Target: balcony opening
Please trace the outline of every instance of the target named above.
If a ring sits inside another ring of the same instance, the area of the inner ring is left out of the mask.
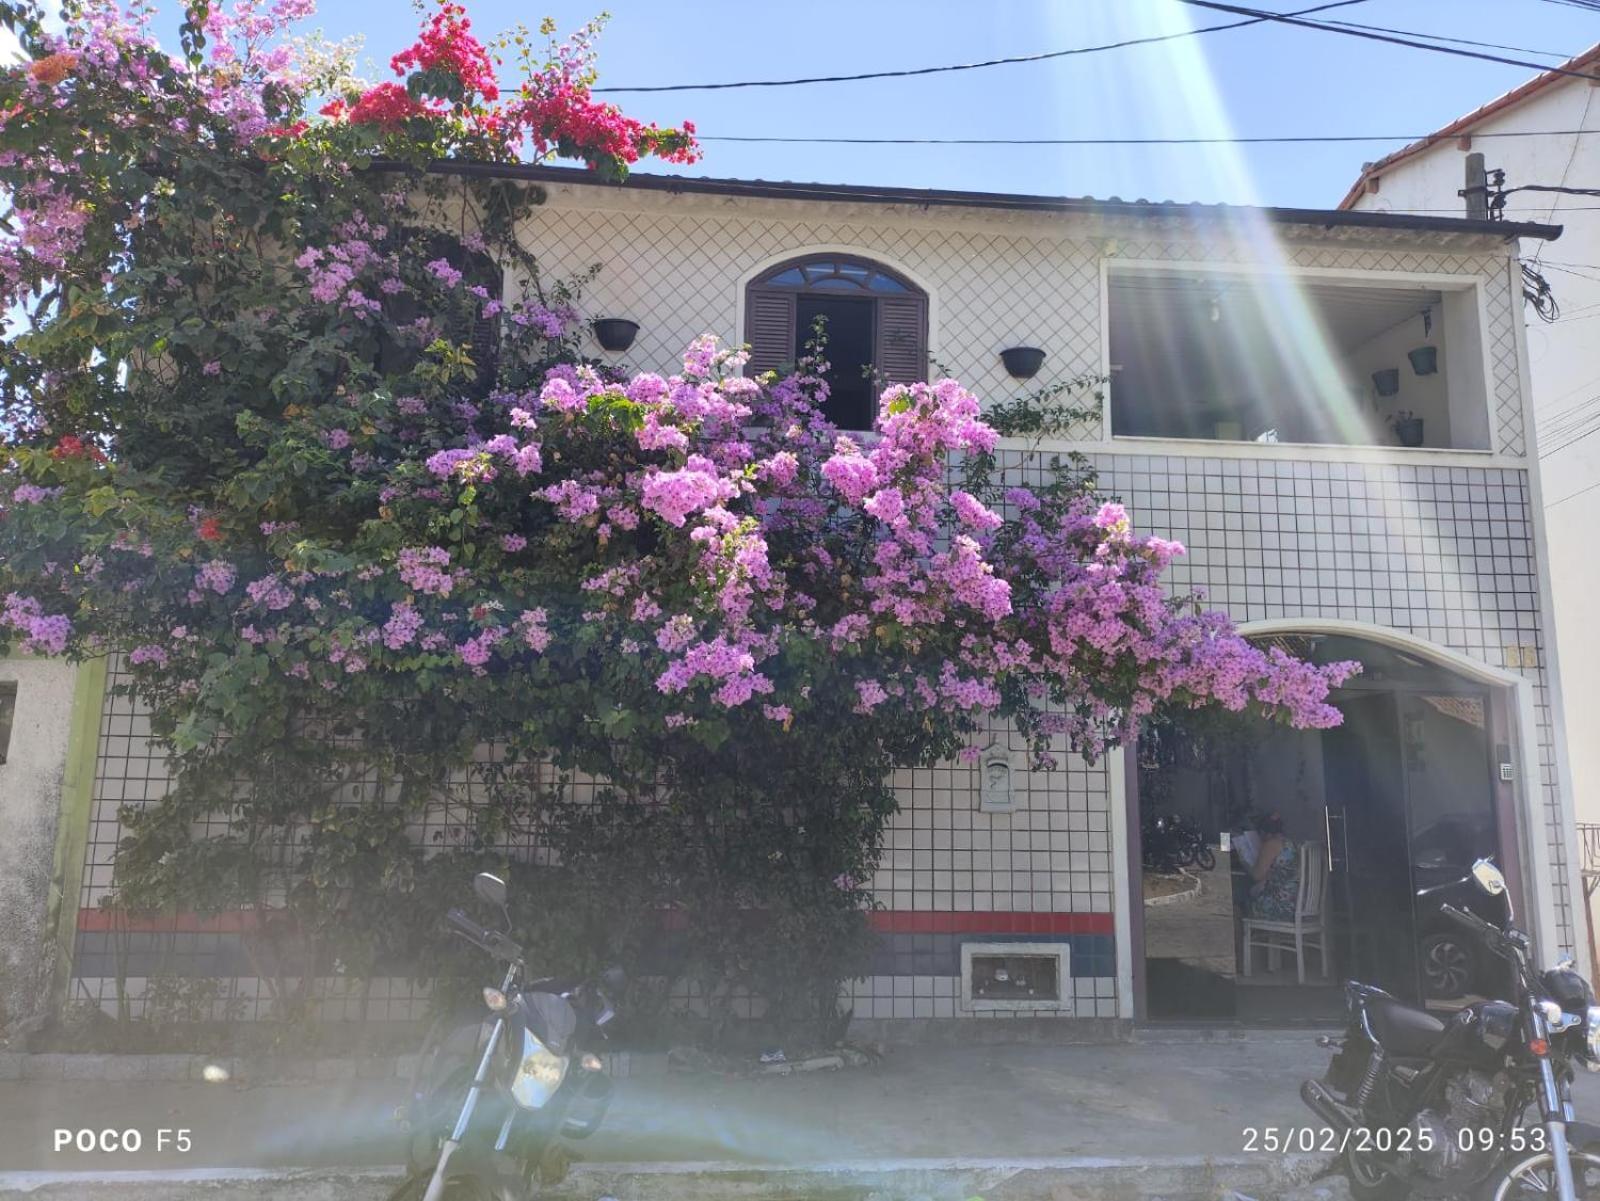
[[[1127,269],[1111,273],[1108,299],[1112,432],[1114,436],[1486,450],[1490,440],[1476,289],[1278,275]]]

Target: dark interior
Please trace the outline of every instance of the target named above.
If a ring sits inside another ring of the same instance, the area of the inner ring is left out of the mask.
[[[1138,787],[1141,818],[1170,813],[1199,831],[1216,852],[1215,869],[1143,870],[1146,1013],[1152,1019],[1258,1022],[1328,1021],[1342,1013],[1342,981],[1352,978],[1384,988],[1411,1004],[1444,1011],[1497,988],[1500,966],[1440,916],[1440,902],[1471,908],[1493,921],[1503,916],[1499,902],[1458,883],[1479,856],[1505,865],[1497,821],[1494,776],[1499,757],[1493,726],[1497,697],[1482,685],[1403,652],[1349,638],[1325,637],[1290,648],[1316,659],[1360,659],[1368,668],[1333,696],[1345,722],[1331,731],[1297,731],[1230,715],[1198,715],[1151,727],[1141,741]],[[1300,983],[1294,954],[1282,952],[1275,968],[1258,946],[1249,976],[1243,970],[1243,919],[1261,916],[1245,857],[1256,814],[1276,814],[1295,853],[1317,856],[1327,876],[1321,918],[1330,962],[1325,976],[1319,951],[1306,946],[1306,980]],[[1161,899],[1183,889],[1195,889],[1185,900]]]
[[[825,377],[831,393],[823,412],[833,424],[844,430],[869,430],[874,416],[875,393],[870,373],[874,352],[874,324],[875,306],[873,300],[803,294],[797,297],[795,354],[798,359],[814,336],[814,327],[818,317],[825,321],[826,357],[830,365]]]

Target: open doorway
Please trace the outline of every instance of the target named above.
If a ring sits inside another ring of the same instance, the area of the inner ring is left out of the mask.
[[[1408,1002],[1445,1010],[1500,988],[1499,966],[1439,914],[1445,901],[1499,920],[1498,903],[1458,883],[1476,858],[1487,856],[1514,875],[1517,859],[1507,791],[1499,785],[1499,764],[1508,758],[1504,692],[1409,652],[1348,635],[1276,635],[1284,648],[1313,661],[1359,660],[1365,669],[1331,697],[1345,721],[1332,731],[1300,731],[1232,714],[1209,711],[1169,714],[1151,721],[1141,735],[1137,759],[1146,1017],[1157,1020],[1326,1021],[1342,1013],[1341,981],[1352,977],[1384,988]]]

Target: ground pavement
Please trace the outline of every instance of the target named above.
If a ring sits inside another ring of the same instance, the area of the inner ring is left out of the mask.
[[[1248,1198],[1344,1197],[1335,1187],[1304,1184],[1323,1159],[1252,1150],[1249,1131],[1315,1124],[1296,1095],[1302,1077],[1319,1074],[1326,1060],[1309,1033],[1219,1040],[1180,1031],[1129,1045],[1085,1046],[1020,1045],[892,1049],[880,1063],[844,1070],[755,1080],[668,1074],[621,1080],[606,1130],[583,1148],[587,1160],[560,1193],[574,1198],[677,1199],[780,1197],[809,1201],[872,1197],[1004,1201],[1122,1198],[1216,1201],[1234,1190]],[[17,1081],[0,1083],[0,1200],[179,1201],[188,1197],[376,1201],[394,1186],[400,1138],[392,1116],[402,1098],[394,1082],[351,1081],[323,1085],[178,1082]],[[138,1129],[145,1145],[138,1153],[54,1149],[56,1129]],[[1579,1111],[1600,1115],[1600,1092],[1585,1080]],[[161,1140],[162,1131],[188,1131],[188,1150],[178,1150],[176,1133]]]

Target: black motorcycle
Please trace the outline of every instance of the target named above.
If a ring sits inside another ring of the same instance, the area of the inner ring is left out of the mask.
[[[1500,926],[1446,902],[1438,910],[1508,965],[1515,982],[1515,1001],[1479,1000],[1444,1020],[1405,1005],[1382,990],[1353,981],[1346,985],[1350,1021],[1343,1038],[1318,1040],[1337,1051],[1323,1080],[1303,1083],[1301,1099],[1331,1127],[1322,1148],[1338,1151],[1356,1201],[1459,1197],[1493,1201],[1536,1196],[1568,1201],[1600,1196],[1600,1129],[1573,1122],[1570,1087],[1577,1064],[1600,1071],[1600,1012],[1590,985],[1566,962],[1539,974],[1529,965],[1529,938],[1514,927],[1503,876],[1488,860],[1478,860],[1469,877],[1484,894],[1503,898],[1506,918]]]
[[[1197,865],[1204,871],[1210,871],[1216,867],[1215,853],[1200,831],[1175,815],[1149,816],[1141,824],[1142,863],[1145,868],[1170,874],[1179,868]]]
[[[452,930],[508,966],[499,986],[482,989],[483,1009],[437,1020],[416,1063],[405,1119],[410,1134],[407,1178],[389,1201],[525,1201],[542,1185],[558,1184],[570,1162],[563,1140],[583,1139],[597,1130],[609,1105],[613,1085],[597,1055],[585,1050],[588,1037],[599,1033],[615,1014],[610,999],[623,982],[615,968],[596,983],[565,983],[552,979],[530,979],[523,950],[506,932],[486,928],[454,908],[445,917]],[[473,882],[478,898],[499,909],[510,929],[506,884],[494,875],[480,873]]]

